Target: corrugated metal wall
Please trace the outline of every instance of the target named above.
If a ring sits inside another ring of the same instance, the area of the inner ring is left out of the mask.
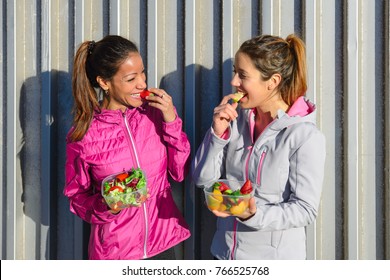
[[[109,0],[3,0],[1,4],[0,55],[0,102],[0,141],[1,259],[82,259],[86,257],[86,243],[88,239],[88,226],[69,212],[68,202],[62,194],[64,182],[65,136],[71,124],[71,74],[73,55],[78,45],[85,40],[98,40],[108,34],[120,34],[136,42],[145,61],[149,85],[162,87],[173,96],[179,113],[182,117],[194,152],[211,122],[213,109],[224,95],[231,92],[232,59],[241,42],[255,35],[265,33],[286,37],[290,32],[300,34],[306,42],[309,71],[309,96],[319,107],[318,124],[327,137],[327,152],[326,171],[320,212],[316,223],[308,228],[308,255],[310,259],[390,259],[390,229],[389,134],[390,130],[389,65],[389,0],[214,0]],[[180,259],[210,259],[209,250],[215,219],[203,205],[202,193],[187,180],[184,184],[174,184],[175,198],[191,227],[192,237],[177,249]]]

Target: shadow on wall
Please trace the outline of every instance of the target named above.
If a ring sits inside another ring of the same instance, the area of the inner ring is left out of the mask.
[[[186,67],[181,71],[179,69],[164,76],[161,80],[159,87],[163,89],[172,96],[175,105],[179,115],[183,120],[183,124],[195,124],[189,128],[184,126],[184,130],[189,137],[195,137],[189,140],[193,143],[191,154],[191,159],[194,158],[196,151],[206,132],[210,127],[212,122],[213,110],[220,102],[223,96],[233,92],[230,82],[232,75],[232,60],[228,59],[221,64],[210,69],[198,64],[193,64]],[[213,257],[210,252],[211,243],[216,227],[216,217],[209,211],[205,205],[203,190],[194,185],[189,174],[186,181],[185,190],[181,187],[179,183],[172,182],[174,197],[180,208],[182,205],[186,212],[184,214],[191,228],[192,235],[190,239],[185,241],[186,245],[184,248],[193,252],[184,252],[184,259],[202,259],[211,260]],[[192,111],[191,119],[186,121],[185,117],[189,115],[186,110]],[[188,98],[187,94],[196,94],[192,98]],[[193,100],[194,104],[185,104],[189,100]],[[194,188],[192,191],[188,188]]]
[[[52,70],[25,80],[21,88],[19,112],[23,143],[20,153],[20,165],[21,175],[23,212],[26,217],[25,224],[25,239],[26,243],[25,254],[28,259],[57,259],[62,257],[72,259],[74,255],[72,246],[74,233],[73,218],[69,211],[69,205],[67,199],[63,196],[65,151],[65,136],[71,124],[72,95],[71,90],[71,77],[68,72]],[[46,244],[41,244],[42,240],[46,240]],[[30,245],[35,243],[35,247]]]

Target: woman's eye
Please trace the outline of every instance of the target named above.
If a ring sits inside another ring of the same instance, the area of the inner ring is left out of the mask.
[[[238,72],[237,71],[233,69],[233,71],[232,71],[234,75],[237,75],[238,73],[238,77],[241,79],[244,79],[245,77],[246,76],[242,73]]]

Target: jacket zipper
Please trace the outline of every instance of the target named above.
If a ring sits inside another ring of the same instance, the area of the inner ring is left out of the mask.
[[[261,185],[261,181],[262,169],[264,161],[267,151],[266,147],[265,149],[264,147],[261,152],[257,174],[256,182],[259,186]]]
[[[145,224],[145,235],[143,248],[144,252],[144,258],[147,258],[147,246],[148,226],[148,218],[146,206],[146,203],[143,203],[143,208]],[[124,122],[128,133],[133,150],[134,155],[136,160],[137,166],[139,169],[140,167],[140,165],[137,153],[134,142],[131,132],[129,128],[128,121],[127,121],[125,113],[123,113]]]

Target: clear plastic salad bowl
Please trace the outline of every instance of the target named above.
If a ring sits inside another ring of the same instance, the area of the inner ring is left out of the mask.
[[[128,171],[125,171],[111,175],[105,178],[102,182],[101,189],[102,195],[108,205],[112,208],[121,209],[133,206],[139,207],[147,198],[147,188],[145,175],[143,171],[139,168],[135,168]]]
[[[254,191],[253,191],[256,186],[256,184],[246,181],[237,181],[220,179],[214,183],[211,187],[204,188],[205,199],[207,206],[210,210],[217,210],[221,212],[227,213],[231,215],[239,215],[243,213],[248,208],[249,204],[249,199],[253,197]]]

